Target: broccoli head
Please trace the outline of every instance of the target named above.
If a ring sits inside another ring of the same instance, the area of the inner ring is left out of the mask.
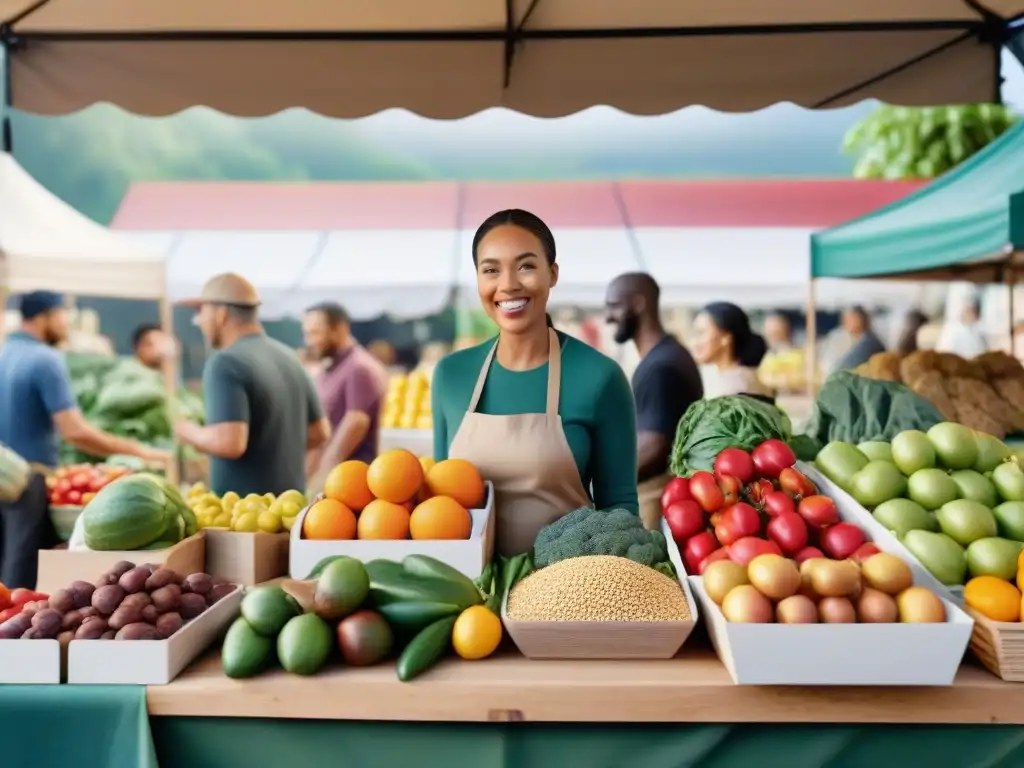
[[[639,516],[623,509],[597,510],[590,508],[580,508],[542,529],[534,541],[534,564],[538,569],[566,559],[589,555],[610,555],[624,557],[649,566],[668,560],[667,545],[664,537],[660,532],[645,530]]]

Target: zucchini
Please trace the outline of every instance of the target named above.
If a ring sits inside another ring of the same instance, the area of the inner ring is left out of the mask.
[[[384,605],[399,602],[430,603],[439,603],[455,605],[462,609],[482,603],[479,591],[474,587],[471,595],[462,586],[446,580],[415,575],[407,572],[401,563],[384,560],[375,560],[366,564],[366,569],[370,579],[370,599],[379,608]]]
[[[378,610],[393,629],[408,636],[417,634],[428,626],[443,618],[459,614],[462,610],[459,606],[445,603],[421,602],[395,602],[378,606]]]
[[[413,554],[404,558],[402,565],[406,572],[416,577],[431,578],[449,582],[455,588],[462,590],[465,602],[469,605],[477,605],[482,603],[483,599],[477,586],[466,576],[456,569],[441,561],[425,555]]]
[[[397,661],[396,668],[398,679],[403,682],[408,682],[434,665],[448,649],[451,643],[452,632],[458,616],[450,616],[438,620],[420,631],[406,647]]]

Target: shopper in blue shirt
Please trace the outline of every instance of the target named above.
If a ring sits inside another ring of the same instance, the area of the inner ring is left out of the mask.
[[[61,294],[42,291],[23,295],[20,304],[22,327],[8,336],[0,350],[0,440],[30,463],[36,471],[23,496],[16,502],[0,506],[0,581],[10,588],[35,586],[38,549],[56,543],[49,517],[44,472],[58,465],[58,450],[60,437],[81,451],[100,457],[116,454],[130,454],[154,463],[166,462],[168,454],[104,432],[90,425],[83,417],[74,398],[64,357],[56,348],[68,336],[68,316]]]

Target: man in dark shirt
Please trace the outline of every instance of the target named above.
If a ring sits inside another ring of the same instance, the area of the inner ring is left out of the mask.
[[[647,527],[654,528],[660,524],[660,497],[668,478],[668,461],[678,422],[691,404],[703,397],[703,387],[698,366],[690,354],[661,324],[659,309],[660,289],[652,277],[644,273],[627,273],[613,280],[606,293],[607,321],[615,326],[615,341],[620,344],[634,341],[641,359],[632,380],[637,412],[638,477],[641,515]]]
[[[38,550],[56,544],[55,535],[49,519],[44,473],[57,466],[60,437],[82,452],[99,457],[121,453],[134,455],[153,463],[166,463],[169,453],[150,449],[134,441],[108,434],[90,425],[83,416],[74,397],[64,356],[56,347],[68,339],[68,317],[63,296],[46,290],[23,295],[20,300],[21,328],[9,335],[0,349],[0,441],[24,458],[36,470],[22,498],[0,507],[0,581],[10,588],[20,587],[35,588]]]
[[[206,426],[181,421],[174,427],[179,440],[210,456],[211,488],[218,495],[233,490],[240,495],[272,493],[279,494],[291,489],[305,490],[305,452],[319,449],[329,438],[329,429],[312,382],[292,349],[266,336],[258,319],[259,296],[255,288],[239,275],[227,273],[210,278],[198,299],[187,303],[198,308],[197,321],[213,353],[204,367],[203,392],[206,410]]]

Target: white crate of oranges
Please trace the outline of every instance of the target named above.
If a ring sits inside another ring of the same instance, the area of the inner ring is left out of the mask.
[[[290,576],[304,580],[323,558],[344,554],[365,561],[377,559],[399,560],[412,553],[429,555],[448,564],[472,578],[479,576],[492,555],[494,535],[494,497],[492,484],[484,480],[473,464],[460,458],[435,462],[399,448],[381,453],[371,464],[351,459],[336,466],[326,478],[323,495],[302,510],[290,531]]]

